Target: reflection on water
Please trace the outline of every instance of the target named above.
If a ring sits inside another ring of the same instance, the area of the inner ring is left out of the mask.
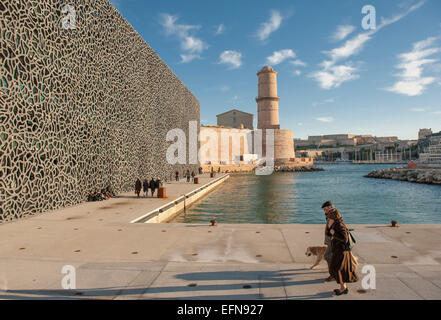
[[[320,205],[327,200],[332,200],[343,215],[345,222],[352,223],[384,224],[396,219],[400,223],[441,223],[441,186],[424,185],[392,180],[368,179],[362,176],[375,169],[387,167],[385,166],[340,164],[338,165],[323,165],[326,171],[318,172],[296,173],[280,173],[267,176],[259,176],[251,174],[233,175],[224,183],[208,195],[191,206],[185,215],[181,214],[172,222],[199,223],[205,223],[214,218],[220,223],[323,223],[324,217]]]

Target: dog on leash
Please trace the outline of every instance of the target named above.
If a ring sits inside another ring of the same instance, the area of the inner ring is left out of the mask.
[[[320,264],[320,263],[324,258],[325,252],[327,248],[327,246],[310,246],[312,247],[308,247],[305,254],[306,256],[310,256],[312,255],[317,257],[315,263],[309,268],[312,269],[313,269]]]

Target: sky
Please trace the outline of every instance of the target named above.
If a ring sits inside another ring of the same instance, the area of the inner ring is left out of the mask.
[[[202,125],[216,124],[216,115],[234,108],[254,114],[257,121],[257,73],[264,65],[271,65],[278,73],[279,116],[281,129],[292,129],[294,137],[305,139],[311,135],[338,134],[371,134],[375,136],[397,136],[402,139],[417,139],[419,128],[431,128],[435,132],[441,131],[441,0],[360,1],[356,0],[285,0],[262,1],[258,0],[161,0],[110,0],[123,16],[200,101]]]

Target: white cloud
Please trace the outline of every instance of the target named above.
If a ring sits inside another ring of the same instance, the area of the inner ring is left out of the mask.
[[[293,60],[289,61],[289,63],[295,66],[301,66],[303,67],[307,65],[307,64],[299,59],[295,59],[297,60]]]
[[[351,25],[341,25],[337,27],[337,29],[331,38],[335,41],[340,41],[344,39],[355,30],[355,26]]]
[[[425,66],[438,61],[438,59],[425,59],[428,57],[441,52],[441,48],[433,47],[428,49],[428,47],[433,45],[437,38],[433,37],[426,38],[427,39],[414,43],[411,51],[398,55],[399,62],[396,66],[397,69],[402,69],[403,71],[395,76],[400,78],[395,84],[388,88],[386,90],[400,94],[411,96],[421,95],[428,85],[438,80],[436,77],[423,77],[422,74]]]
[[[263,41],[267,40],[271,33],[272,33],[279,29],[280,26],[283,20],[283,18],[280,13],[280,12],[276,10],[271,10],[271,15],[269,21],[262,23],[259,28],[257,32],[257,36],[259,40]]]
[[[324,89],[328,89],[335,88],[339,87],[342,83],[359,78],[359,75],[356,74],[357,69],[349,64],[347,65],[333,65],[325,67],[323,70],[315,72],[310,76],[315,79],[320,85]]]
[[[225,29],[225,28],[224,24],[220,24],[220,26],[219,24],[215,33],[215,35],[220,35],[224,33]]]
[[[434,111],[436,112],[431,112],[434,114],[441,114],[441,111]]]
[[[430,84],[435,81],[435,78],[433,78],[427,77],[429,78],[424,78],[413,80],[409,80],[399,81],[395,83],[392,87],[387,88],[388,91],[410,96],[414,96],[421,95],[424,90],[425,90],[426,86]]]
[[[410,111],[415,112],[423,112],[427,111],[423,108],[418,107],[416,108],[411,108]]]
[[[219,63],[221,64],[225,64],[229,65],[233,69],[239,68],[242,64],[241,57],[242,59],[242,54],[239,52],[231,50],[225,50],[225,51],[221,53]]]
[[[160,23],[163,27],[167,36],[176,36],[180,42],[181,50],[185,52],[181,54],[181,63],[187,63],[197,58],[200,58],[201,53],[209,47],[205,42],[191,34],[191,33],[196,31],[200,29],[200,25],[186,25],[177,23],[178,17],[168,14],[160,14]]]
[[[181,63],[187,63],[193,61],[195,59],[199,59],[201,58],[200,55],[196,54],[182,54],[180,55],[181,59]]]
[[[276,65],[281,63],[287,59],[291,58],[295,58],[296,55],[294,51],[290,49],[284,49],[282,50],[276,51],[275,50],[271,56],[267,57],[267,63],[272,65]]]
[[[190,36],[188,36],[183,39],[181,45],[182,49],[191,52],[201,52],[207,48],[206,44],[201,40],[197,38]]]
[[[335,98],[329,98],[321,101],[315,102],[312,103],[312,106],[317,107],[315,106],[326,104],[333,103],[335,102]]]
[[[371,39],[370,33],[361,33],[351,39],[347,40],[343,46],[335,48],[330,51],[324,52],[329,55],[333,62],[337,62],[338,61],[349,57],[361,51],[365,42]]]
[[[307,64],[299,59],[295,59],[297,60],[293,60],[289,61],[289,63],[297,68],[298,67],[305,67]],[[303,72],[297,69],[294,69],[292,73],[297,76],[300,76],[302,73]]]
[[[375,29],[377,31],[382,28],[389,25],[394,23],[400,20],[419,8],[423,5],[425,4],[426,0],[422,0],[412,6],[404,12],[396,15],[391,18],[387,19],[381,17],[381,22],[379,26]]]
[[[166,32],[167,35],[177,35],[181,37],[181,38],[185,38],[189,33],[192,30],[196,30],[200,29],[200,25],[189,25],[177,24],[178,17],[168,14],[161,14],[160,17],[160,23],[164,28]]]
[[[316,120],[327,123],[333,122],[335,120],[331,117],[319,117],[317,118],[316,119]]]
[[[329,60],[324,60],[320,65],[322,69],[311,74],[310,77],[316,80],[323,89],[338,88],[342,83],[359,78],[359,75],[355,73],[358,71],[351,63],[344,63],[337,66],[337,62],[348,58],[361,52],[365,45],[372,37],[376,33],[384,27],[400,20],[423,5],[426,1],[424,0],[412,6],[403,13],[396,15],[391,18],[387,19],[382,18],[380,23],[376,29],[366,32],[360,33],[345,41],[344,44],[331,50],[323,52],[329,57]]]

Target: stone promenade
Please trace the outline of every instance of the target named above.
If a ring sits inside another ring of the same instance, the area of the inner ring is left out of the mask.
[[[220,224],[214,228],[206,224],[162,224],[128,223],[137,217],[199,186],[180,182],[166,185],[170,199],[137,199],[131,194],[100,202],[89,203],[44,214],[23,220],[0,225],[0,299],[232,299],[441,299],[441,225],[402,225],[396,228],[370,225],[350,225],[358,242],[354,251],[360,262],[359,274],[362,279],[361,267],[368,264],[376,268],[376,290],[362,290],[361,283],[349,284],[349,295],[337,297],[331,293],[338,285],[322,281],[327,275],[326,263],[322,262],[317,270],[309,270],[315,257],[307,257],[304,252],[308,246],[323,245],[323,225],[306,225]],[[62,289],[63,268],[66,264],[75,268],[76,290]],[[202,184],[209,181],[209,177],[203,177]]]

